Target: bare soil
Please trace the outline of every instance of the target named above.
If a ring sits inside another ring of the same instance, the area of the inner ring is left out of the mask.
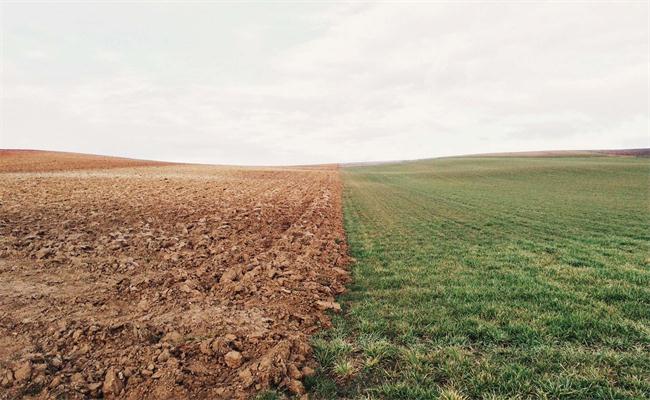
[[[90,397],[149,398],[245,398],[272,386],[298,395],[304,392],[302,380],[315,369],[308,336],[330,323],[327,313],[338,308],[333,297],[342,292],[348,279],[346,251],[341,213],[341,185],[336,168],[246,169],[184,165],[50,172],[0,172],[0,398],[86,398]],[[3,162],[0,171],[16,171]],[[24,159],[20,170],[31,170]]]
[[[35,172],[58,171],[89,169],[124,168],[124,167],[172,165],[172,163],[124,158],[74,153],[30,150],[14,150],[0,149],[0,172]]]

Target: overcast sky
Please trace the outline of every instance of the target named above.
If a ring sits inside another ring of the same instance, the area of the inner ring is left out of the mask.
[[[498,151],[650,147],[649,84],[649,2],[483,3],[237,3],[178,2],[96,3],[1,3],[1,116],[0,147],[62,150],[176,161],[242,164],[289,164],[404,159]]]

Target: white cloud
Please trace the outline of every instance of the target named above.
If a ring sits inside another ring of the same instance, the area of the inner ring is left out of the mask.
[[[542,149],[648,147],[649,123],[648,106],[649,66],[648,5],[643,3],[431,4],[379,4],[353,5],[256,5],[190,4],[94,6],[67,5],[65,11],[34,13],[33,5],[4,6],[6,27],[3,23],[2,132],[0,147],[51,148],[152,158],[220,163],[283,164],[417,158],[464,153]],[[138,17],[148,18],[146,33],[137,25]],[[26,42],[31,51],[19,51]],[[47,61],[33,54],[47,54]],[[224,20],[218,25],[210,17]]]

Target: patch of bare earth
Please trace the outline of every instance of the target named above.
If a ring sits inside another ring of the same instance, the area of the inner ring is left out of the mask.
[[[131,399],[152,398],[245,398],[270,386],[298,394],[305,392],[301,380],[315,368],[308,339],[311,333],[330,324],[326,311],[337,307],[333,297],[342,292],[348,279],[340,197],[341,185],[336,168],[304,169],[241,169],[188,165],[39,173],[0,173],[0,398],[63,398],[116,397]]]
[[[124,167],[172,165],[171,163],[123,158],[94,155],[74,153],[31,150],[14,150],[0,149],[0,172],[36,172],[59,171],[89,169],[124,168]]]

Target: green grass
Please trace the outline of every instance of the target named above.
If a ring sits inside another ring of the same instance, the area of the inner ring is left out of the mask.
[[[320,373],[306,382],[313,396],[320,398],[450,399],[502,399],[523,398],[546,399],[638,399],[650,397],[650,159],[591,157],[583,158],[462,158],[344,169],[345,223],[352,256],[356,258],[350,290],[342,299],[345,313],[334,318],[334,327],[314,339],[315,354],[322,366]]]

